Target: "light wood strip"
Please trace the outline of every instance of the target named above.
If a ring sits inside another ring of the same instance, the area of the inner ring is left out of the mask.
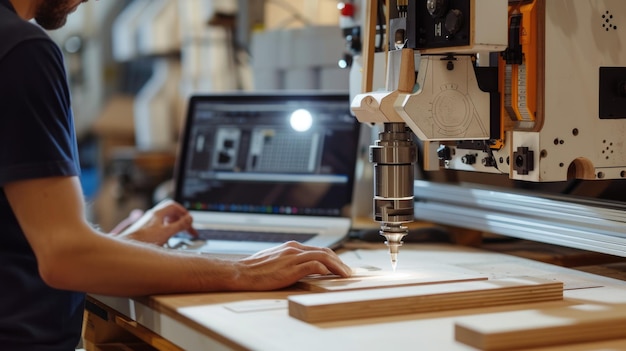
[[[563,298],[563,283],[554,281],[528,277],[492,280],[460,282],[402,287],[299,295],[288,297],[289,316],[312,323],[363,318],[468,308],[492,306],[507,304],[559,300]]]
[[[579,305],[539,310],[537,309],[477,315],[468,317],[459,318],[455,323],[455,340],[483,350],[514,350],[523,348],[538,347],[612,339],[626,338],[626,305],[595,305],[585,304]]]
[[[422,267],[419,272],[407,271],[390,272],[388,271],[377,271],[355,274],[347,278],[343,278],[336,276],[318,276],[301,279],[297,284],[297,287],[305,290],[317,292],[325,292],[394,287],[415,285],[432,284],[452,282],[484,280],[488,280],[487,276],[474,273],[456,272],[452,272],[444,267]]]
[[[376,20],[377,22],[378,9],[376,1],[365,1],[364,5],[366,9],[365,14],[363,30],[364,31],[362,43],[363,67],[361,92],[363,93],[372,91],[373,87],[374,58],[375,48],[375,42],[377,27]]]

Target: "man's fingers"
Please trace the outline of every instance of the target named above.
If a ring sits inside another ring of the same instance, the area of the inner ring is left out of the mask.
[[[172,229],[174,235],[177,232],[186,231],[193,235],[197,235],[197,232],[192,228],[192,224],[193,220],[191,216],[192,215],[187,214],[167,223]]]
[[[321,250],[307,251],[303,252],[296,257],[298,263],[295,264],[301,264],[309,262],[317,262],[323,265],[327,270],[326,274],[330,273],[339,275],[343,277],[349,277],[352,273],[351,268],[344,264],[335,254],[330,255],[323,249],[319,249]]]
[[[309,275],[317,274],[324,275],[328,275],[333,273],[328,269],[326,265],[318,261],[307,261],[296,266],[299,268],[298,276],[298,280]]]
[[[326,270],[312,273],[326,274],[331,273],[339,275],[343,277],[347,277],[351,275],[352,271],[348,266],[344,264],[338,256],[331,250],[326,248],[312,247],[305,249],[294,247],[298,245],[285,245],[271,255],[259,256],[251,257],[248,262],[254,264],[263,264],[266,260],[279,259],[285,260],[285,264],[293,266],[301,265],[310,262],[316,262],[324,266]]]
[[[155,216],[162,218],[167,217],[174,217],[183,216],[189,212],[181,205],[171,200],[166,200],[154,206],[152,210]]]

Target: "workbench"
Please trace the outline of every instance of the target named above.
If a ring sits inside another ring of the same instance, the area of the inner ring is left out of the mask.
[[[401,269],[418,270],[426,265],[438,265],[485,274],[491,279],[514,276],[530,276],[562,281],[564,285],[564,300],[538,303],[447,311],[311,324],[289,317],[285,299],[290,295],[310,293],[293,287],[277,291],[164,295],[135,298],[125,298],[89,295],[85,330],[86,350],[272,350],[395,350],[475,350],[454,340],[454,323],[459,317],[501,311],[510,311],[533,308],[549,308],[587,302],[609,304],[626,304],[626,281],[611,278],[502,253],[476,248],[442,243],[438,244],[405,244],[400,252],[399,265]],[[350,245],[339,251],[341,257],[351,266],[382,266],[386,269],[390,259],[383,244]],[[547,347],[533,350],[626,350],[626,339],[583,344]],[[119,335],[107,328],[114,326],[139,338],[134,341],[115,340]]]

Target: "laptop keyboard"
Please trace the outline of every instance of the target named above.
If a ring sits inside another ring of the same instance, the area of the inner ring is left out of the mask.
[[[316,236],[316,234],[300,233],[292,233],[286,232],[282,233],[270,232],[237,231],[233,230],[198,229],[198,238],[204,240],[218,240],[241,241],[264,242],[268,242],[281,243],[294,240],[292,241],[304,242]]]

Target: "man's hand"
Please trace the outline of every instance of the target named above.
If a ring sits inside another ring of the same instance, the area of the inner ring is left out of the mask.
[[[134,223],[120,234],[121,237],[138,241],[155,244],[161,246],[167,242],[170,237],[182,231],[185,231],[193,235],[197,234],[195,230],[192,226],[192,217],[184,207],[177,203],[171,200],[166,200],[161,202],[151,209],[147,211]]]
[[[207,255],[191,254],[144,244],[139,241],[162,245],[172,235],[181,231],[193,231],[191,215],[179,204],[172,201],[162,202],[147,212],[122,235],[136,240],[126,240],[96,231],[86,220],[82,193],[78,176],[66,177],[52,177],[19,181],[5,184],[3,188],[11,206],[37,259],[38,269],[43,280],[50,286],[61,289],[116,296],[136,296],[169,293],[246,290],[268,290],[286,287],[311,274],[335,274],[348,277],[351,271],[332,250],[306,246],[292,242],[256,254],[238,261],[224,260]]]
[[[291,241],[276,247],[262,251],[246,258],[239,260],[236,264],[239,275],[235,283],[235,290],[271,290],[286,287],[309,275],[316,274],[334,274],[349,278],[352,272],[331,249],[303,245],[295,241]]]

